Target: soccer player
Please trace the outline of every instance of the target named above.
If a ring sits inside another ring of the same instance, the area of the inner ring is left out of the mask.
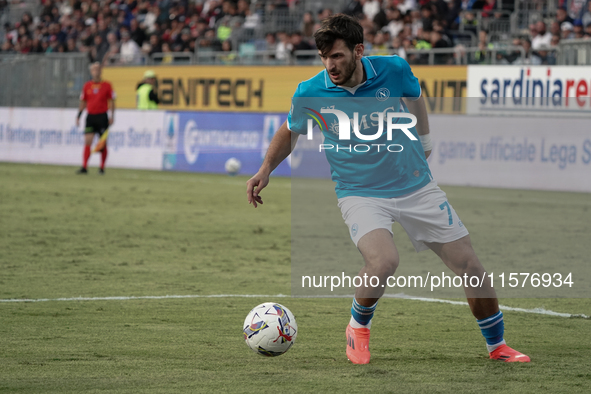
[[[449,203],[445,194],[433,179],[426,159],[432,150],[425,105],[417,78],[413,74],[407,62],[398,56],[376,56],[364,57],[363,30],[359,23],[351,17],[340,14],[325,19],[314,37],[325,70],[298,85],[287,121],[280,127],[270,144],[266,157],[258,172],[247,183],[247,199],[255,207],[263,202],[260,192],[269,184],[269,175],[292,151],[299,135],[307,133],[305,116],[299,116],[297,100],[303,97],[307,108],[317,97],[323,97],[325,102],[333,103],[339,100],[365,98],[363,107],[376,106],[388,94],[398,102],[395,112],[411,112],[418,120],[416,127],[408,130],[418,139],[414,143],[398,129],[391,141],[372,141],[398,143],[404,146],[403,152],[393,153],[386,150],[359,153],[352,150],[325,149],[325,154],[330,165],[340,208],[353,240],[365,261],[359,275],[377,276],[382,284],[395,272],[399,262],[399,255],[392,236],[392,224],[397,220],[405,229],[417,251],[432,249],[456,275],[482,278],[485,271],[472,247],[468,232]],[[485,339],[490,358],[507,362],[530,362],[529,357],[507,346],[504,339],[504,323],[495,292],[486,276],[482,288],[464,287],[470,308]],[[370,360],[369,344],[371,321],[379,299],[383,295],[384,287],[371,288],[361,286],[356,289],[349,324],[346,329],[347,344],[346,355],[354,364],[367,364]],[[324,129],[325,145],[339,143],[334,133]],[[351,133],[351,142],[370,143]],[[369,130],[364,136],[375,134],[375,130]]]
[[[82,111],[87,108],[85,135],[85,144],[83,154],[83,162],[82,167],[78,170],[77,174],[87,174],[87,166],[89,158],[91,154],[91,145],[96,133],[101,137],[114,122],[115,100],[116,96],[110,83],[101,79],[101,65],[98,61],[89,66],[92,79],[84,85],[80,98],[79,111],[76,120],[76,125],[78,128]],[[104,175],[104,171],[107,154],[106,140],[104,146],[101,151],[101,162],[99,170],[99,174]],[[111,114],[110,119],[107,114],[109,107]]]

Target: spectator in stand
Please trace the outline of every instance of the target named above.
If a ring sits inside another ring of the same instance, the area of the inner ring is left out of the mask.
[[[350,1],[342,12],[345,14],[358,18],[363,12],[363,7],[360,0],[354,0]]]
[[[449,39],[445,39],[441,32],[436,30],[432,30],[430,37],[430,41],[433,48],[439,48],[443,49],[451,47],[451,42],[450,44]],[[434,64],[440,65],[445,64],[450,64],[451,59],[452,55],[451,53],[442,53],[434,55]]]
[[[556,16],[556,20],[559,24],[561,28],[563,24],[564,23],[574,23],[574,20],[569,16],[564,8],[558,8],[557,11]]]
[[[556,65],[557,61],[557,51],[550,48],[541,48],[543,49],[539,51],[539,55],[542,60],[542,64],[547,65]],[[554,36],[553,36],[553,42],[554,40]]]
[[[231,64],[235,62],[236,58],[236,53],[232,52],[232,46],[231,41],[227,40],[223,42],[222,43],[222,52],[224,52],[224,55],[220,57],[221,62],[224,64]]]
[[[371,55],[376,55],[380,56],[389,55],[389,52],[386,39],[384,34],[382,31],[378,31],[375,35],[371,52]]]
[[[296,55],[295,52],[298,51],[309,51],[315,48],[307,42],[307,41],[303,39],[301,32],[295,32],[291,35],[292,55],[295,55],[296,60],[310,60],[316,58],[316,54],[302,55]]]
[[[307,39],[309,39],[313,36],[315,23],[314,16],[312,12],[308,11],[308,12],[304,13],[301,24],[301,29],[303,37]]]
[[[54,35],[52,35],[49,40],[49,46],[46,51],[46,53],[57,53],[58,51],[58,47],[59,43],[56,36]],[[20,43],[18,46],[18,50],[20,53],[21,46],[20,48]]]
[[[543,46],[549,47],[552,36],[552,34],[546,31],[546,24],[542,21],[538,21],[535,25],[535,29],[537,33],[535,36],[531,38],[531,44],[533,50],[537,50]]]
[[[522,40],[522,46],[524,50],[524,56],[517,60],[515,64],[530,65],[541,65],[542,63],[541,59],[536,53],[532,51],[532,46],[530,40],[526,38]]]
[[[120,33],[121,37],[120,56],[120,62],[124,64],[139,64],[141,60],[141,52],[140,48],[135,41],[132,40],[129,32],[125,29],[121,29]]]
[[[522,52],[518,49],[512,49],[512,50],[505,54],[505,60],[506,60],[508,64],[517,64],[521,62]],[[517,48],[518,47],[522,47],[522,43],[520,38],[514,38],[512,42],[512,46]]]
[[[258,13],[253,13],[249,7],[247,7],[244,12],[244,21],[242,25],[243,29],[253,30],[253,31],[259,28],[260,22],[260,14]],[[240,20],[237,20],[233,23],[240,24]]]
[[[66,48],[68,53],[74,53],[79,52],[76,42],[76,41],[73,37],[69,37],[71,38],[68,38],[66,44]],[[98,35],[94,37],[99,37]]]
[[[376,32],[371,28],[364,28],[364,43],[365,51],[366,53],[370,53],[373,51],[373,47],[375,39]]]
[[[484,4],[482,6],[482,17],[487,18],[491,17],[492,16],[493,16],[492,10],[493,12],[495,8],[497,8],[496,0],[485,0]]]
[[[550,32],[552,35],[556,35],[556,34],[560,35],[561,30],[560,27],[560,23],[556,21],[553,21],[550,26]]]
[[[389,9],[386,9],[382,8],[374,17],[371,21],[373,22],[373,27],[377,30],[382,30],[389,22],[388,17],[386,13]],[[368,21],[370,21],[371,20],[369,18]]]
[[[185,28],[181,31],[181,35],[177,37],[173,47],[175,52],[190,52],[191,50],[191,39],[190,30],[189,28]],[[222,49],[224,52],[223,46],[222,44]]]
[[[154,34],[153,33],[150,37],[148,47],[144,48],[146,49],[145,55],[146,54],[151,57],[154,53],[161,53],[162,51],[162,46],[159,39],[158,35]]]
[[[398,35],[404,28],[403,18],[401,12],[396,8],[391,8],[386,11],[386,14],[389,22],[385,28],[390,32],[390,35],[394,37]]]
[[[392,54],[397,55],[402,58],[406,60],[406,52],[402,43],[402,41],[399,36],[394,36],[391,41],[390,48],[392,52]]]
[[[332,9],[328,8],[323,8],[325,9],[320,10],[318,14],[318,21],[320,22],[325,19],[331,16],[333,13]],[[317,28],[314,29],[317,30]]]
[[[580,39],[584,38],[584,29],[581,21],[580,20],[576,20],[574,24],[573,29],[574,38],[576,39]]]
[[[138,20],[135,18],[130,21],[130,28],[129,32],[132,40],[136,42],[139,47],[141,47],[146,39],[146,35],[144,31],[140,26]]]
[[[163,42],[162,45],[162,51],[163,55],[162,57],[161,64],[170,64],[172,63],[174,59],[172,55],[171,54],[172,52],[168,43],[169,42]]]
[[[567,11],[570,18],[575,21],[580,18],[587,0],[559,0],[559,5]]]
[[[275,12],[293,12],[294,0],[258,1],[249,6],[249,0],[200,0],[193,2],[182,0],[44,0],[44,6],[40,16],[35,18],[25,13],[16,27],[8,26],[8,32],[0,37],[0,44],[10,38],[13,46],[6,50],[17,50],[27,54],[39,51],[60,51],[61,43],[68,51],[78,50],[87,52],[92,59],[106,58],[105,47],[109,46],[108,54],[119,53],[118,36],[112,37],[109,33],[119,34],[124,28],[144,54],[154,53],[154,45],[146,41],[154,34],[157,41],[166,42],[176,51],[192,51],[198,41],[200,50],[220,50],[222,44],[215,36],[222,40],[230,39],[242,42],[252,36],[258,38],[261,15],[271,16]],[[378,37],[380,51],[384,50],[381,45],[396,45],[398,49],[412,48],[414,42],[422,49],[433,41],[431,32],[426,40],[423,31],[437,30],[448,47],[453,46],[445,37],[445,31],[457,25],[458,13],[463,10],[464,29],[477,31],[475,14],[469,10],[484,10],[485,15],[494,14],[500,0],[352,0],[343,11],[349,14],[357,15],[363,28],[368,52],[374,44],[375,36],[368,31],[382,31],[383,37]],[[325,8],[317,14],[306,13],[301,21],[302,41],[306,41],[316,29],[319,21],[331,15],[332,9]],[[278,37],[276,48],[278,59],[293,49],[291,37]],[[190,29],[190,39],[183,38],[184,28]],[[562,17],[569,18],[564,10],[559,10],[557,20]],[[585,0],[569,0],[563,5],[571,9],[572,2]],[[560,33],[559,27],[552,25],[551,33]],[[127,39],[122,37],[120,41],[125,41],[124,48],[134,44],[127,44]],[[213,29],[213,37],[207,29]]]
[[[291,53],[293,47],[292,45],[290,36],[283,31],[278,31],[277,36],[278,42],[276,47],[275,58],[279,60],[283,60],[287,59],[289,53]]]
[[[277,43],[275,34],[270,32],[266,34],[265,39],[265,50],[273,53],[273,55],[271,55],[271,58],[275,58],[275,54]]]
[[[7,0],[0,0],[0,15],[1,17],[4,11],[7,6]],[[1,43],[3,43],[2,41]]]
[[[117,38],[117,35],[113,32],[109,32],[107,35],[107,42],[109,46],[109,53],[113,55],[114,54],[118,54],[119,52],[119,46],[120,48],[119,42]]]
[[[574,27],[572,23],[568,22],[564,22],[561,26],[561,39],[563,40],[567,40],[573,38],[574,38],[574,32],[573,34]]]
[[[418,50],[428,50],[432,49],[431,41],[431,30],[425,30],[421,32],[420,37],[416,42],[414,47]],[[429,60],[429,54],[418,54],[416,60],[416,64],[428,64]]]
[[[109,50],[109,44],[103,40],[103,37],[99,34],[94,37],[94,45],[90,48],[89,52],[90,62],[93,63],[98,62],[102,64],[105,57]]]
[[[362,8],[363,12],[367,17],[368,19],[373,20],[376,15],[380,12],[380,2],[377,0],[361,0]]]
[[[421,30],[423,25],[422,21],[421,14],[419,10],[412,10],[410,13],[410,24],[405,24],[404,29],[410,28],[411,32],[411,36],[415,36],[416,37],[420,28]]]
[[[145,16],[143,22],[144,26],[146,30],[146,33],[151,34],[155,33],[155,27],[156,21],[157,21],[160,14],[160,8],[156,5],[152,5],[154,6],[150,7],[148,12]]]
[[[590,39],[591,37],[591,23],[585,27],[585,33],[584,38],[586,39]]]
[[[581,19],[583,26],[584,26],[586,30],[588,26],[591,25],[591,2],[590,0],[587,4],[587,9],[583,14]]]
[[[217,39],[215,34],[215,30],[211,29],[209,29],[205,31],[204,35],[204,39],[200,41],[199,46],[200,48],[212,51],[220,51],[221,49],[221,42]]]
[[[176,18],[171,21],[170,29],[168,30],[168,34],[165,33],[163,36],[163,40],[167,40],[173,42],[173,44],[182,33],[182,30],[184,25],[180,20],[179,18]],[[168,37],[165,36],[168,35]]]
[[[208,27],[207,22],[204,18],[198,18],[196,23],[195,25],[191,27],[192,32],[192,36],[196,38],[203,37]]]
[[[38,37],[34,37],[31,45],[32,49],[31,52],[34,53],[41,53],[44,51],[42,45],[41,46],[41,41]]]
[[[423,31],[426,31],[431,32],[432,29],[433,31],[433,13],[431,9],[432,8],[427,5],[425,5],[421,7],[421,20],[423,23]]]

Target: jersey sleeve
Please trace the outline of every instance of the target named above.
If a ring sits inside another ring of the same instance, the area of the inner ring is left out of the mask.
[[[410,67],[407,61],[399,57],[401,63],[402,71],[402,89],[403,97],[410,98],[416,100],[421,96],[421,88],[418,79],[414,76]]]
[[[85,83],[81,92],[80,96],[80,100],[85,101],[87,100],[86,92],[87,88],[87,83]]]
[[[307,134],[306,120],[302,113],[303,107],[303,99],[300,95],[300,91],[301,84],[299,84],[292,98],[292,102],[290,110],[288,114],[287,121],[287,125],[289,130],[296,133],[301,134]]]
[[[108,98],[114,100],[116,99],[116,94],[112,87],[112,86],[109,82],[108,86],[109,90]]]

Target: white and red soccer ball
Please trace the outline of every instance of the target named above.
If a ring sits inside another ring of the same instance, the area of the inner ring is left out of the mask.
[[[294,343],[297,335],[297,324],[293,315],[287,308],[280,304],[271,302],[261,304],[252,309],[245,319],[243,327],[244,338],[247,345],[254,351],[259,354],[264,356],[273,357],[281,355],[288,351]]]

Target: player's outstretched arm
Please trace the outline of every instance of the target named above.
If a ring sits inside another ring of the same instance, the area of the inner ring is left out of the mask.
[[[260,204],[264,204],[260,195],[261,191],[268,185],[271,172],[284,160],[286,159],[294,148],[297,140],[298,134],[291,132],[287,126],[287,122],[284,122],[274,136],[270,144],[263,162],[258,172],[252,178],[247,181],[247,196],[248,202],[256,208]]]
[[[424,149],[426,158],[428,158],[431,152],[430,133],[427,110],[425,102],[423,97],[420,97],[416,100],[404,99],[410,113],[414,114],[417,118],[417,122],[416,129],[423,144]]]

